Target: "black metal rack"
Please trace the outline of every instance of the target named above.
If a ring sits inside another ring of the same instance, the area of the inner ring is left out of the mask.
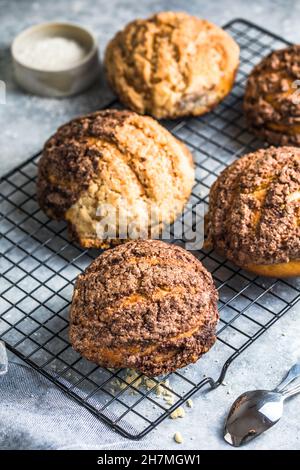
[[[173,405],[168,405],[157,392],[158,379],[144,387],[138,387],[139,377],[129,384],[122,370],[111,370],[100,368],[80,357],[71,347],[68,340],[68,309],[76,276],[98,255],[100,251],[84,250],[68,242],[65,223],[51,222],[38,207],[35,197],[36,165],[40,155],[35,155],[31,159],[8,174],[0,182],[0,207],[1,221],[0,266],[2,278],[0,288],[0,339],[4,340],[8,348],[72,397],[123,435],[135,439],[142,437],[169,416],[171,412],[204,386],[216,387],[223,381],[228,367],[236,357],[257,339],[294,305],[300,297],[300,279],[284,280],[266,279],[252,275],[239,269],[213,252],[198,251],[197,255],[212,273],[220,295],[220,319],[217,342],[213,349],[197,363],[170,375],[169,382],[160,386],[166,390],[171,387],[175,400]],[[237,41],[241,48],[241,63],[235,86],[231,93],[215,110],[202,117],[165,123],[167,127],[193,150],[197,181],[191,198],[192,202],[207,204],[209,188],[219,173],[237,157],[262,145],[248,130],[243,118],[242,105],[243,88],[248,73],[259,60],[273,49],[284,47],[288,42],[262,28],[238,18],[224,27]],[[116,387],[116,378],[121,385]]]

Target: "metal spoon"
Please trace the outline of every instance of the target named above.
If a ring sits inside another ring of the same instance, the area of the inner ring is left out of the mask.
[[[295,386],[287,387],[290,383],[300,376],[300,362],[292,366],[292,367],[283,381],[272,391],[262,390],[249,391],[241,395],[233,404],[227,418],[224,430],[224,439],[230,444],[237,447],[255,438],[278,422],[282,415],[283,411],[283,404],[286,398],[290,397],[300,392],[300,384]]]

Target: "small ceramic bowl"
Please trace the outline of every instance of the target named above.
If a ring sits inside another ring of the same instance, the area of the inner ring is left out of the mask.
[[[11,51],[15,73],[15,77],[19,85],[27,91],[34,94],[51,97],[64,97],[76,94],[88,88],[100,74],[100,68],[98,48],[95,38],[89,31],[82,27],[71,23],[45,23],[34,26],[20,33],[14,40],[11,47]],[[84,57],[73,65],[59,70],[44,70],[34,66],[30,66],[23,61],[22,52],[25,47],[29,47],[36,41],[46,38],[52,38],[55,37],[62,37],[76,41],[85,51]]]

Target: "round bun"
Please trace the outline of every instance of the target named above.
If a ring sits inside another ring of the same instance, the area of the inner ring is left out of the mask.
[[[191,155],[187,148],[157,122],[149,117],[142,116],[130,111],[106,110],[75,119],[61,127],[47,142],[39,163],[37,189],[39,204],[50,218],[67,220],[72,236],[84,247],[106,247],[128,238],[149,237],[154,238],[160,232],[164,225],[172,223],[181,212],[190,195],[194,181],[194,169]]]
[[[293,147],[271,147],[251,153],[236,161],[223,171],[211,188],[207,228],[208,239],[206,245],[213,247],[237,265],[245,269],[264,276],[281,277],[300,276],[300,149]]]
[[[211,348],[215,341],[215,328],[218,320],[217,303],[217,293],[210,275],[202,265],[192,254],[177,246],[154,240],[135,240],[106,251],[99,256],[77,279],[73,296],[70,317],[70,339],[74,349],[87,359],[105,367],[116,368],[128,367],[139,371],[149,376],[155,376],[173,371],[196,361]]]
[[[296,81],[300,76],[300,46],[295,45],[279,50],[273,52],[265,58],[254,68],[249,77],[247,83],[244,101],[244,108],[247,119],[253,130],[256,134],[271,143],[277,145],[284,145],[289,144],[300,145],[300,97],[296,90],[299,86]]]
[[[130,23],[110,41],[107,47],[105,57],[105,64],[108,81],[122,102],[128,107],[142,114],[150,114],[157,118],[175,118],[188,115],[200,115],[208,111],[218,104],[231,90],[234,80],[239,61],[239,47],[231,37],[224,30],[209,22],[181,12],[162,12],[144,20],[136,20]]]

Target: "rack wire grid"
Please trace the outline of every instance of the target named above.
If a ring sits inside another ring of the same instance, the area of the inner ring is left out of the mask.
[[[256,340],[294,305],[300,297],[300,279],[282,280],[261,278],[239,269],[213,252],[200,250],[197,255],[213,275],[219,294],[220,321],[217,334],[218,340],[213,348],[197,364],[186,367],[166,377],[169,382],[162,383],[158,377],[145,386],[138,386],[139,376],[130,382],[124,370],[113,370],[101,368],[87,361],[71,348],[68,338],[68,312],[75,279],[100,252],[84,250],[68,241],[65,224],[52,221],[39,209],[35,196],[35,183],[37,164],[40,155],[36,155],[3,178],[0,185],[1,200],[0,204],[1,220],[1,258],[0,337],[9,349],[124,436],[137,439],[145,435],[155,427],[196,392],[206,385],[214,388],[222,383],[228,367],[237,356]],[[215,109],[203,117],[167,122],[166,126],[192,150],[196,167],[196,182],[190,202],[207,204],[210,187],[221,171],[237,157],[262,145],[249,131],[245,123],[242,110],[242,101],[244,86],[248,73],[258,61],[272,50],[290,44],[281,38],[245,20],[237,19],[226,25],[225,29],[234,37],[241,47],[241,61],[236,83],[230,95]],[[164,399],[164,393],[158,393],[158,389],[172,391],[175,403],[169,406]]]

